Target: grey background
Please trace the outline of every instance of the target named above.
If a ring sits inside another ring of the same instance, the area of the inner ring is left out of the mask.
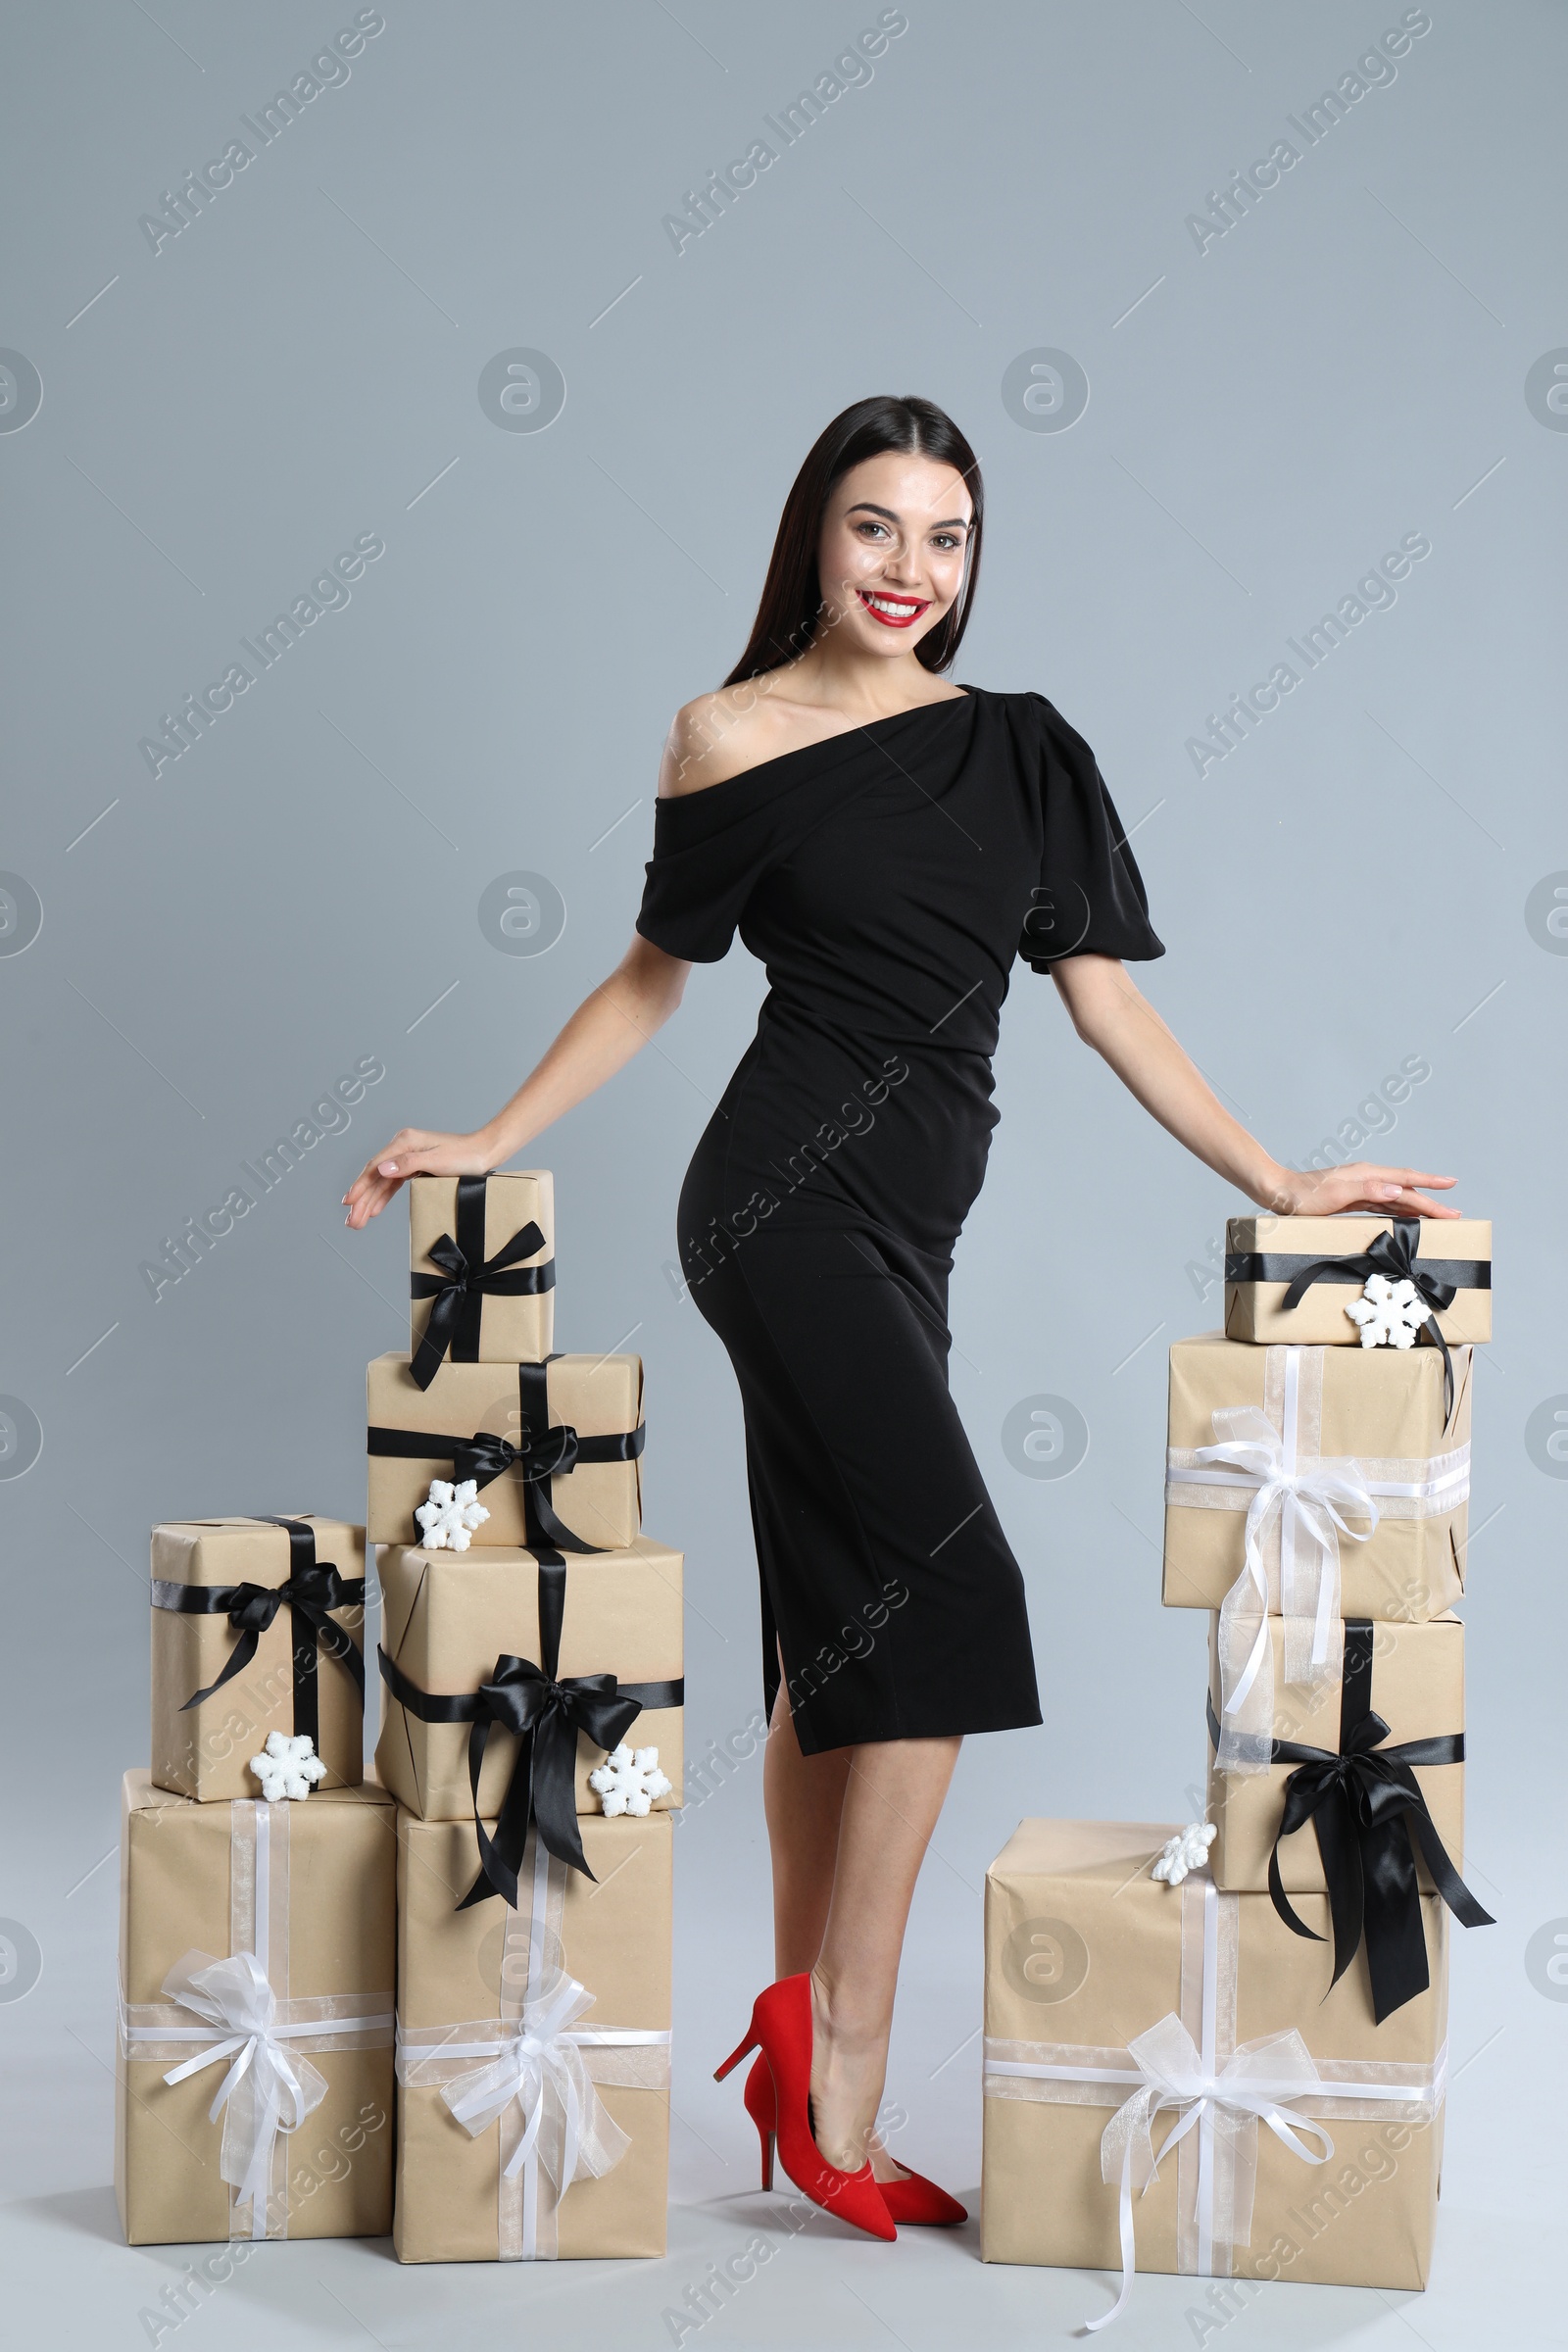
[[[354,9],[106,4],[9,11],[1,167],[11,232],[1,338],[39,371],[42,409],[1,443],[11,681],[3,863],[38,895],[42,931],[0,966],[9,1134],[0,1384],[38,1418],[42,1456],[1,1489],[7,1656],[0,1909],[37,1940],[42,1977],[0,1984],[9,2295],[33,2341],[136,2343],[180,2253],[120,2247],[109,2193],[117,1779],[145,1753],[145,1530],[160,1516],[363,1504],[363,1363],[405,1330],[403,1214],[350,1238],[336,1202],[350,1175],[400,1121],[468,1127],[490,1112],[626,944],[638,903],[662,729],[736,658],[788,480],[825,418],[867,390],[919,390],[950,407],[978,446],[991,498],[987,564],[960,678],[1048,693],[1095,745],[1141,859],[1168,957],[1139,977],[1226,1098],[1283,1158],[1310,1153],[1408,1056],[1431,1065],[1375,1152],[1450,1171],[1498,1235],[1498,1315],[1477,1396],[1469,1856],[1498,1925],[1456,1951],[1444,2226],[1426,2298],[1276,2287],[1227,2324],[1228,2343],[1544,2344],[1567,2013],[1539,1957],[1564,1919],[1561,1543],[1568,1489],[1544,1440],[1568,1389],[1560,1235],[1562,947],[1539,911],[1568,862],[1561,791],[1562,435],[1526,403],[1526,372],[1568,341],[1562,299],[1562,11],[1434,2],[1430,31],[1240,223],[1201,254],[1185,220],[1402,17],[1398,6],[932,5],[714,226],[676,257],[661,220],[878,16],[875,7],[387,5],[384,31],[192,224],[154,255],[137,220],[298,74]],[[1048,1725],[969,1745],[916,1903],[890,2088],[910,2119],[895,2144],[962,2192],[977,2182],[980,1885],[1022,1812],[1186,1819],[1201,1767],[1203,1618],[1158,1605],[1164,1347],[1219,1315],[1206,1262],[1237,1200],[1148,1122],[1021,966],[997,1064],[1002,1125],[954,1281],[955,1390],[1029,1584]],[[561,1345],[642,1349],[649,1378],[648,1527],[688,1551],[691,1759],[758,1707],[756,1606],[737,1403],[723,1352],[668,1275],[680,1172],[754,1021],[761,974],[738,949],[638,1062],[524,1155],[557,1173]],[[662,2265],[400,2276],[383,2245],[277,2248],[181,2325],[180,2342],[423,2345],[521,2318],[556,2342],[668,2343],[664,2309],[779,2209],[758,2198],[740,2101],[707,2077],[770,1962],[757,1762],[680,1823],[672,2253]],[[703,2334],[714,2343],[926,2346],[1061,2338],[1104,2294],[1076,2275],[981,2270],[973,2231],[876,2251],[810,2228]],[[1410,532],[1433,553],[1241,746],[1200,779],[1184,744]],[[156,782],[136,747],[362,533],[386,555]],[[138,1268],[364,1056],[386,1077],[192,1272],[154,1300]],[[547,432],[499,431],[478,404],[480,370],[518,346],[548,354],[568,389]],[[1002,404],[1004,370],[1040,347],[1070,353],[1092,391],[1070,431],[1024,431]],[[544,956],[499,954],[478,927],[480,894],[518,869],[549,878],[567,919]],[[1068,1478],[1022,1477],[1002,1448],[1011,1409],[1048,1394],[1075,1406],[1091,1442]],[[1197,2339],[1200,2284],[1145,2278],[1119,2336],[1128,2347]]]

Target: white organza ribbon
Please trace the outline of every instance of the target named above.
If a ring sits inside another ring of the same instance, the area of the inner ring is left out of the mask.
[[[1102,2179],[1117,2190],[1121,2286],[1113,2309],[1084,2323],[1088,2332],[1106,2326],[1125,2309],[1136,2269],[1134,2191],[1147,2191],[1166,2154],[1180,2148],[1176,2226],[1178,2275],[1231,2276],[1235,2248],[1250,2244],[1259,2122],[1300,2160],[1317,2166],[1333,2157],[1334,2143],[1318,2119],[1388,2117],[1414,2125],[1433,2120],[1445,2096],[1446,2053],[1427,2066],[1407,2062],[1316,2060],[1296,2029],[1235,2043],[1240,1952],[1239,1897],[1217,1891],[1206,1871],[1193,1873],[1181,1886],[1181,1992],[1183,2016],[1171,2011],[1121,2048],[986,2039],[984,2062],[985,2096],[1056,2104],[1112,2106],[1101,2142]],[[1177,2119],[1155,2154],[1152,2129],[1154,2116],[1168,2109]],[[1306,2144],[1303,2133],[1321,2143],[1321,2154]]]
[[[524,2127],[503,2171],[508,2179],[517,2174],[537,2145],[560,2197],[579,2175],[597,2179],[614,2167],[631,2143],[629,2137],[608,2113],[587,2071],[578,2035],[568,2030],[594,2003],[594,1994],[561,1971],[542,1997],[525,2001],[518,2028],[499,2044],[494,2056],[444,2085],[443,2096],[455,2118],[475,2137],[515,2101]],[[547,2111],[553,2130],[542,2135]]]
[[[235,2189],[237,2203],[250,2203],[264,2226],[276,2132],[296,2130],[326,2094],[326,2080],[308,2059],[285,2048],[273,1989],[254,1953],[244,1952],[222,1960],[193,1949],[172,1968],[162,1988],[167,1998],[216,2026],[220,2037],[164,2075],[170,2086],[225,2059],[233,2059],[209,2111],[209,2121],[224,2115],[220,2176]],[[234,2096],[248,2078],[248,2098]]]

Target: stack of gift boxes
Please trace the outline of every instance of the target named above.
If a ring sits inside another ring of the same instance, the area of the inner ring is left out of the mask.
[[[1464,1590],[1474,1343],[1490,1338],[1491,1227],[1482,1221],[1347,1217],[1233,1219],[1227,1234],[1224,1330],[1171,1348],[1163,1600],[1210,1612],[1206,1821],[1188,1826],[1027,1820],[990,1869],[987,1895],[983,2255],[989,2260],[1121,2270],[1120,2311],[1135,2268],[1230,2278],[1420,2287],[1428,2276],[1443,2146],[1448,1919],[1490,1924],[1462,1879],[1463,1628],[1450,1609]]]
[[[548,1173],[412,1181],[412,1348],[368,1366],[368,1503],[365,1530],[313,1513],[168,1524],[153,1531],[152,1768],[124,1780],[116,2177],[122,2228],[131,2243],[387,2233],[406,2262],[661,2255],[665,2245],[673,1806],[682,1801],[682,1556],[641,1535],[642,1372],[638,1357],[554,1352],[554,1203]],[[381,1727],[373,1781],[364,1771],[366,1545],[379,1546]]]

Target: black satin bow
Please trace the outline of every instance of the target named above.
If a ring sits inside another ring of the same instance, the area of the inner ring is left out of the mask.
[[[225,1615],[238,1638],[221,1671],[212,1684],[194,1692],[180,1711],[200,1705],[252,1664],[262,1635],[269,1630],[284,1605],[291,1611],[293,1723],[295,1735],[308,1734],[316,1750],[319,1747],[318,1665],[321,1651],[344,1665],[355,1683],[363,1711],[365,1675],[362,1649],[329,1612],[366,1602],[365,1579],[344,1579],[335,1564],[317,1561],[315,1530],[306,1522],[257,1514],[262,1521],[284,1529],[290,1544],[290,1574],[280,1585],[266,1588],[247,1581],[231,1587],[193,1587],[157,1579],[153,1586],[153,1604],[182,1614]]]
[[[607,1547],[590,1545],[564,1525],[554,1509],[548,1482],[582,1465],[635,1460],[646,1445],[646,1423],[630,1431],[582,1436],[568,1423],[550,1423],[546,1366],[557,1358],[554,1354],[539,1363],[517,1366],[522,1441],[517,1444],[489,1431],[477,1431],[470,1438],[372,1426],[368,1431],[368,1453],[380,1457],[452,1460],[454,1485],[472,1480],[480,1490],[515,1468],[524,1487],[525,1543],[529,1549],[553,1548],[587,1554]],[[413,1541],[418,1541],[416,1521]]]
[[[1462,1763],[1464,1735],[1450,1734],[1385,1746],[1390,1727],[1371,1707],[1373,1627],[1370,1620],[1347,1620],[1342,1684],[1341,1745],[1338,1753],[1288,1740],[1272,1741],[1271,1759],[1297,1765],[1286,1781],[1281,1824],[1270,1854],[1268,1887],[1276,1912],[1295,1935],[1324,1941],[1299,1920],[1285,1891],[1279,1868],[1279,1843],[1310,1821],[1316,1836],[1329,1896],[1334,1951],[1333,1984],[1340,1982],[1364,1936],[1376,2024],[1427,1988],[1430,1982],[1416,1865],[1418,1849],[1440,1896],[1465,1927],[1495,1924],[1462,1882],[1443,1844],[1411,1767]],[[1209,1698],[1209,1733],[1217,1744],[1219,1727]]]
[[[498,1656],[491,1679],[471,1693],[439,1694],[423,1691],[378,1647],[379,1670],[394,1698],[422,1722],[469,1724],[468,1764],[480,1870],[457,1909],[463,1910],[497,1893],[513,1908],[518,1903],[517,1877],[531,1821],[548,1851],[592,1879],[577,1827],[575,1778],[578,1732],[607,1751],[619,1743],[643,1709],[676,1707],[684,1704],[684,1678],[660,1683],[620,1684],[612,1672],[561,1679],[558,1669],[566,1577],[565,1560],[546,1553],[537,1560],[541,1664],[510,1654]],[[489,1739],[496,1729],[517,1736],[518,1748],[491,1839],[479,1814],[479,1782]]]
[[[1409,1279],[1428,1308],[1425,1327],[1443,1353],[1445,1368],[1445,1420],[1451,1415],[1454,1392],[1452,1366],[1448,1346],[1437,1321],[1437,1312],[1451,1306],[1458,1286],[1438,1276],[1431,1261],[1424,1266],[1416,1255],[1422,1220],[1399,1216],[1393,1220],[1392,1231],[1377,1233],[1363,1253],[1310,1261],[1290,1280],[1281,1307],[1294,1310],[1312,1283],[1324,1279],[1363,1283],[1372,1274],[1382,1274],[1392,1282]]]
[[[534,1255],[547,1245],[539,1224],[529,1221],[490,1259],[484,1259],[485,1177],[464,1177],[457,1179],[456,1239],[443,1233],[426,1253],[441,1273],[411,1273],[411,1297],[432,1299],[429,1315],[410,1367],[419,1389],[427,1389],[449,1350],[454,1361],[478,1361],[484,1296],[524,1297],[553,1289],[556,1278],[554,1262],[519,1268],[516,1260]]]

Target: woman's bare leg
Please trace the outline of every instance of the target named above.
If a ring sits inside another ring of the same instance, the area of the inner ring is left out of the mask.
[[[772,1856],[776,1976],[811,1973],[813,2011],[812,2101],[818,2146],[840,2169],[858,2170],[869,2151],[877,2178],[894,2178],[900,2170],[876,2137],[899,1961],[913,1886],[956,1761],[958,1739],[872,1743],[803,1756],[781,1684],[764,1755],[764,1802]]]

